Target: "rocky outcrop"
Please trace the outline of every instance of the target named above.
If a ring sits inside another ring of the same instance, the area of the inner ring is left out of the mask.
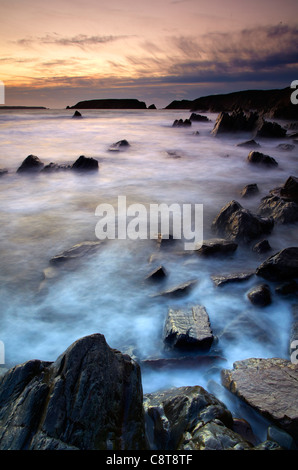
[[[200,114],[194,113],[192,113],[190,117],[190,121],[199,122],[208,122],[211,120],[208,117]]]
[[[277,123],[263,120],[259,125],[259,126],[256,132],[256,137],[271,138],[282,138],[286,136],[287,130],[285,129]]]
[[[163,450],[208,450],[249,449],[253,446],[232,430],[233,424],[232,415],[224,404],[200,386],[180,387],[155,393],[144,395],[144,407],[146,415],[146,426],[152,449]]]
[[[223,236],[228,239],[237,242],[249,242],[262,236],[262,235],[271,233],[274,225],[274,222],[272,218],[263,218],[252,213],[248,210],[243,208],[237,201],[231,201],[223,207],[212,223],[212,230],[219,236]]]
[[[180,119],[176,119],[173,123],[172,127],[190,127],[192,124],[190,120],[191,119],[184,119],[186,120]]]
[[[248,156],[247,159],[248,163],[256,165],[260,165],[268,167],[274,167],[278,166],[278,164],[276,160],[272,157],[268,155],[266,155],[260,152],[255,151],[251,151]]]
[[[55,362],[29,361],[8,371],[0,380],[0,420],[1,424],[0,449],[7,450],[136,450],[145,449],[145,436],[143,416],[141,379],[139,366],[128,356],[110,348],[101,334],[95,334],[78,340],[69,347]]]
[[[298,222],[298,178],[294,176],[290,176],[282,187],[276,188],[270,191],[269,195],[263,197],[258,208],[258,214],[262,216],[270,216],[279,224],[289,224]]]
[[[146,109],[146,104],[136,99],[96,99],[94,100],[80,101],[75,105],[67,108],[70,109],[127,109]]]
[[[243,400],[259,412],[263,416],[288,433],[298,442],[298,407],[297,403],[298,385],[298,365],[284,359],[275,358],[267,359],[251,359],[235,362],[232,370],[222,370],[222,382],[225,387]]]
[[[251,112],[246,114],[242,110],[238,110],[231,113],[221,112],[218,116],[211,134],[215,136],[225,133],[248,132],[252,132],[254,129],[259,118],[258,114]]]
[[[167,317],[164,325],[163,338],[165,345],[169,348],[184,350],[209,350],[212,344],[214,338],[211,330],[209,317],[206,310],[203,306],[197,305],[190,308],[169,309]]]
[[[72,168],[73,170],[78,171],[97,171],[99,166],[97,160],[91,157],[86,157],[82,155],[73,163]]]
[[[78,118],[82,118],[82,114],[78,111],[76,110],[72,117],[73,118],[77,119]]]
[[[232,241],[218,238],[212,239],[203,241],[201,247],[195,251],[198,255],[203,256],[224,255],[234,253],[238,247],[237,243]]]
[[[261,265],[259,265],[256,271],[256,274],[270,281],[283,281],[298,278],[298,247],[290,247],[282,250],[266,259]]]
[[[44,167],[44,163],[36,156],[31,154],[22,162],[21,166],[17,169],[17,173],[34,173],[38,172]]]

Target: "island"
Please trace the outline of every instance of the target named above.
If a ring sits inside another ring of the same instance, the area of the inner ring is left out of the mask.
[[[147,109],[146,103],[140,101],[136,99],[93,99],[95,100],[79,101],[76,105],[72,106],[67,106],[66,110],[67,109]]]

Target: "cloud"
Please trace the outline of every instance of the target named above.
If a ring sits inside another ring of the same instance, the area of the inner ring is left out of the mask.
[[[69,37],[65,36],[66,37],[61,36],[56,33],[48,34],[42,37],[38,37],[30,36],[17,40],[16,43],[21,46],[29,46],[41,44],[47,45],[48,44],[67,47],[72,46],[78,47],[83,49],[87,46],[92,46],[101,45],[117,41],[129,37],[126,35],[97,35],[89,36],[85,34],[80,34],[73,36]]]

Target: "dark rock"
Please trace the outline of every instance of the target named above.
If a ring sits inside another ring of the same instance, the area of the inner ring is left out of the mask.
[[[0,168],[0,177],[8,173],[8,170],[3,168]]]
[[[210,349],[214,338],[211,330],[209,317],[205,308],[199,305],[186,309],[169,309],[164,327],[163,336],[163,340],[167,347],[185,350],[206,350]]]
[[[295,147],[295,145],[291,144],[280,144],[277,146],[277,150],[278,149],[285,151],[292,151]]]
[[[284,138],[287,132],[286,129],[285,129],[277,123],[263,120],[258,127],[256,134],[257,137],[272,138]]]
[[[148,106],[148,109],[152,109],[156,110],[156,108],[155,104],[152,104]]]
[[[172,287],[161,292],[157,294],[154,294],[153,297],[161,296],[172,297],[180,297],[188,295],[192,289],[197,283],[199,281],[195,280],[192,280]]]
[[[298,406],[297,402],[298,386],[298,364],[293,364],[289,361],[277,358],[263,359],[258,359],[253,358],[235,362],[232,370],[222,370],[222,382],[225,387],[243,400],[255,409],[263,416],[292,436],[297,443],[298,437]]]
[[[191,126],[192,123],[191,122],[189,119],[184,119],[186,120],[180,119],[176,119],[173,124],[172,127],[187,127]]]
[[[16,172],[21,173],[30,173],[39,172],[44,166],[44,165],[38,157],[31,154],[23,161],[21,165]]]
[[[195,252],[200,255],[204,256],[223,255],[233,253],[235,252],[238,246],[238,244],[232,241],[218,238],[213,239],[202,241],[202,245],[199,249],[195,250]]]
[[[94,100],[80,101],[75,105],[70,107],[69,109],[127,109],[146,109],[146,104],[136,99],[96,99]]]
[[[156,281],[163,280],[167,275],[167,273],[164,267],[163,266],[159,266],[152,271],[146,276],[146,279],[152,281]]]
[[[255,273],[253,272],[245,272],[243,273],[236,273],[224,275],[212,275],[211,278],[216,286],[222,286],[227,284],[240,282],[244,282],[250,279]]]
[[[244,444],[244,440],[230,429],[233,424],[232,415],[225,405],[215,397],[199,386],[180,387],[144,395],[144,407],[146,416],[147,426],[150,430],[151,444],[151,448],[159,450],[190,450],[200,448],[211,449],[215,448],[225,449],[236,446],[236,442]],[[219,437],[217,432],[209,428],[207,424],[214,424],[221,425],[221,436]],[[234,440],[231,440],[231,432]],[[205,440],[204,444],[201,442]]]
[[[210,120],[207,116],[199,115],[201,114],[192,113],[190,117],[190,121],[203,122],[209,122]]]
[[[72,169],[79,171],[94,171],[98,170],[98,161],[95,159],[91,157],[80,156],[72,165]]]
[[[278,164],[274,158],[257,151],[251,151],[247,157],[247,161],[252,164],[256,164],[270,167],[274,167],[278,166]]]
[[[281,281],[290,280],[298,278],[298,247],[291,247],[284,249],[275,254],[271,256],[260,265],[256,270],[256,274],[270,281]]]
[[[258,209],[258,214],[261,215],[273,217],[277,224],[285,224],[296,223],[298,220],[298,177],[290,176],[284,184],[283,186],[270,191],[270,193],[262,199]]]
[[[258,143],[253,139],[237,144],[237,147],[254,148],[256,148],[260,147],[260,144]]]
[[[279,446],[279,444],[275,442],[270,440],[267,440],[262,443],[259,444],[252,449],[255,450],[259,450],[272,451],[276,450],[279,451],[284,450],[283,448]]]
[[[276,293],[280,295],[289,295],[293,294],[298,293],[298,284],[295,280],[291,280],[289,281],[284,283],[280,285],[275,288]],[[298,339],[298,334],[297,337]]]
[[[248,210],[244,209],[237,201],[231,201],[223,207],[212,223],[212,230],[219,236],[223,236],[228,239],[237,242],[249,242],[262,236],[262,235],[271,233],[274,225],[274,222],[272,218],[262,218],[253,214]]]
[[[7,450],[140,450],[145,449],[145,438],[142,401],[142,386],[139,366],[128,356],[110,348],[107,344],[103,335],[95,334],[77,340],[53,363],[38,361],[29,361],[10,370],[0,380],[1,428],[0,449]]]
[[[287,198],[293,201],[297,201],[298,203],[298,178],[294,176],[290,176],[286,181],[282,187],[280,189],[280,194],[283,198]]]
[[[109,147],[109,151],[117,151],[126,150],[130,145],[128,141],[124,139],[113,144]]]
[[[272,250],[271,246],[270,245],[268,240],[262,240],[254,245],[252,249],[255,252],[259,254],[262,254]]]
[[[69,249],[62,252],[56,255],[50,259],[50,263],[56,265],[60,265],[60,264],[72,261],[76,261],[81,258],[92,255],[101,246],[102,242],[100,241],[85,241],[75,245]]]
[[[247,295],[248,298],[253,305],[255,305],[259,307],[264,307],[270,304],[271,304],[272,301],[270,287],[266,284],[262,284],[253,288]]]
[[[238,434],[246,441],[250,443],[255,446],[258,442],[257,438],[254,434],[251,426],[249,422],[244,419],[238,418],[233,418],[233,425],[232,430]]]
[[[218,116],[216,120],[215,125],[212,131],[212,135],[217,136],[215,135],[226,133],[247,132],[251,132],[255,127],[257,121],[259,117],[258,114],[253,112],[245,113],[241,109],[232,112],[232,113],[225,112],[221,112]]]
[[[65,165],[57,164],[52,162],[47,165],[45,165],[43,169],[40,171],[45,172],[53,172],[67,170],[71,169],[71,165]]]
[[[276,442],[282,448],[286,450],[297,450],[297,446],[296,446],[293,438],[289,434],[275,426],[269,426],[267,432],[267,439],[271,441]]]
[[[250,197],[255,195],[259,193],[259,190],[257,184],[249,184],[245,186],[241,192],[241,197],[244,198]]]
[[[71,117],[74,118],[82,118],[82,114],[78,111],[76,110],[73,116]]]

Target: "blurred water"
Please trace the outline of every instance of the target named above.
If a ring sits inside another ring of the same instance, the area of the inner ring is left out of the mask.
[[[87,240],[95,240],[96,208],[100,203],[117,204],[118,195],[126,196],[128,204],[187,203],[204,205],[204,238],[211,238],[210,224],[219,211],[228,201],[235,199],[248,209],[256,210],[260,199],[272,189],[284,183],[290,174],[297,175],[297,150],[286,152],[276,148],[280,141],[272,140],[262,141],[262,151],[274,157],[280,164],[274,171],[256,168],[245,163],[249,150],[235,145],[250,138],[244,134],[226,138],[216,138],[210,135],[217,115],[207,114],[212,122],[192,124],[191,128],[172,128],[175,118],[188,118],[190,113],[179,111],[82,111],[84,118],[80,120],[71,119],[73,110],[0,112],[0,167],[10,171],[0,179],[1,253],[0,281],[1,313],[0,339],[4,342],[6,362],[10,365],[35,358],[53,361],[75,340],[85,335],[98,332],[104,334],[110,346],[125,351],[133,351],[140,358],[163,357],[162,330],[168,306],[200,304],[206,306],[214,333],[219,339],[209,354],[220,356],[224,360],[202,368],[143,369],[144,393],[174,385],[207,385],[210,379],[219,380],[220,367],[231,367],[234,361],[250,357],[288,357],[288,344],[291,302],[273,295],[273,304],[263,309],[257,309],[248,302],[246,294],[257,281],[254,277],[244,283],[216,288],[210,278],[211,274],[226,274],[243,270],[255,269],[266,256],[260,257],[252,252],[250,247],[239,247],[233,256],[222,259],[202,259],[195,255],[166,250],[158,253],[155,240],[114,240],[106,242],[93,256],[82,261],[76,269],[61,273],[57,278],[43,282],[43,270],[47,268],[51,257],[77,243]],[[16,174],[17,168],[30,153],[36,155],[45,163],[73,163],[81,154],[99,160],[99,172],[91,175],[78,175],[71,172],[45,173],[34,176]],[[274,251],[297,244],[297,226],[276,227],[269,239]],[[153,297],[160,289],[196,278],[199,282],[187,297],[170,301],[163,297]],[[230,323],[249,317],[266,336],[250,336],[240,322],[234,337],[225,339],[220,335]],[[164,264],[169,275],[163,285],[151,285],[144,278],[158,264]],[[245,184],[257,183],[261,193],[250,199],[240,199],[240,192]],[[126,138],[131,146],[124,152],[108,152],[109,145]],[[153,262],[148,261],[153,253],[156,257]]]

